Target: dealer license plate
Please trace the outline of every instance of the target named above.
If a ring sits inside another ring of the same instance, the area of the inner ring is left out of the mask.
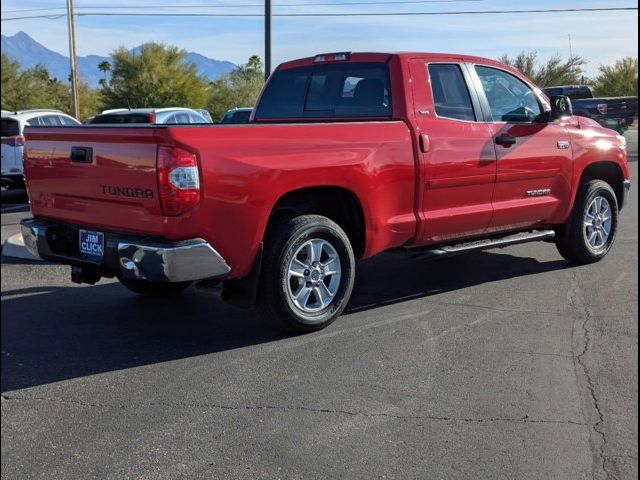
[[[79,249],[81,254],[94,257],[102,258],[104,253],[104,233],[100,232],[80,229],[79,232]]]

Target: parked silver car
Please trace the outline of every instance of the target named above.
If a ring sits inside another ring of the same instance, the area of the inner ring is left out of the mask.
[[[24,143],[23,131],[25,126],[72,126],[81,125],[78,120],[58,110],[50,109],[32,109],[12,112],[3,110],[1,118],[1,181],[2,187],[8,188],[23,187],[23,164],[22,162]]]

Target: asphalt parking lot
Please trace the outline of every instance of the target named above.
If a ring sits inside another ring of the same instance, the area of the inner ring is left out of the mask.
[[[176,300],[139,299],[112,280],[91,287],[71,284],[68,267],[2,259],[2,479],[141,478],[284,478],[563,479],[630,479],[638,477],[638,189],[633,189],[629,206],[622,213],[617,245],[603,263],[570,269],[551,244],[531,244],[429,262],[387,254],[359,264],[354,297],[346,314],[326,330],[298,337],[280,337],[267,328],[258,314],[219,303],[190,290]],[[14,230],[25,209],[18,195],[10,199],[3,194],[3,239]],[[638,179],[637,154],[630,159],[633,177]]]

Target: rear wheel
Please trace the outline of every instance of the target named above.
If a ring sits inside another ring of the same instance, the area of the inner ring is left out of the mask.
[[[118,279],[123,286],[132,291],[140,295],[152,297],[164,297],[176,295],[180,293],[191,285],[192,282],[163,282],[128,279],[120,277]]]
[[[260,288],[260,299],[267,312],[279,325],[292,332],[310,332],[326,327],[340,315],[346,306],[352,291],[355,274],[355,262],[352,248],[348,238],[342,229],[334,222],[325,217],[317,215],[303,215],[303,216],[283,218],[271,227],[265,243],[265,253]]]
[[[571,263],[584,264],[597,262],[606,256],[613,244],[616,235],[618,222],[618,208],[617,197],[609,184],[600,180],[592,180],[582,185],[579,189],[572,214],[567,223],[558,231],[557,246],[560,254]]]

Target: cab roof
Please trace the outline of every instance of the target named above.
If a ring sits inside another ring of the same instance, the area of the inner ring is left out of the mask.
[[[448,61],[455,62],[482,63],[482,64],[499,66],[511,70],[516,70],[496,60],[477,56],[452,53],[420,52],[350,52],[340,52],[324,53],[313,56],[282,63],[278,68],[285,69],[312,65],[320,63],[334,63],[365,62],[382,63],[390,61],[394,57],[404,61],[416,58],[427,59],[440,62]],[[328,57],[342,54],[348,55],[348,59],[344,60],[317,62],[316,59],[321,56]]]
[[[334,52],[332,53],[321,53],[312,57],[307,57],[282,63],[279,67],[284,69],[309,65],[313,65],[318,57],[344,54],[348,56],[348,60],[339,60],[334,63],[355,62],[388,62],[391,58],[396,57],[404,60],[408,60],[414,58],[426,58],[441,61],[461,62],[494,64],[504,66],[504,64],[493,59],[457,53],[416,52]],[[329,61],[325,63],[333,63],[333,61]]]

